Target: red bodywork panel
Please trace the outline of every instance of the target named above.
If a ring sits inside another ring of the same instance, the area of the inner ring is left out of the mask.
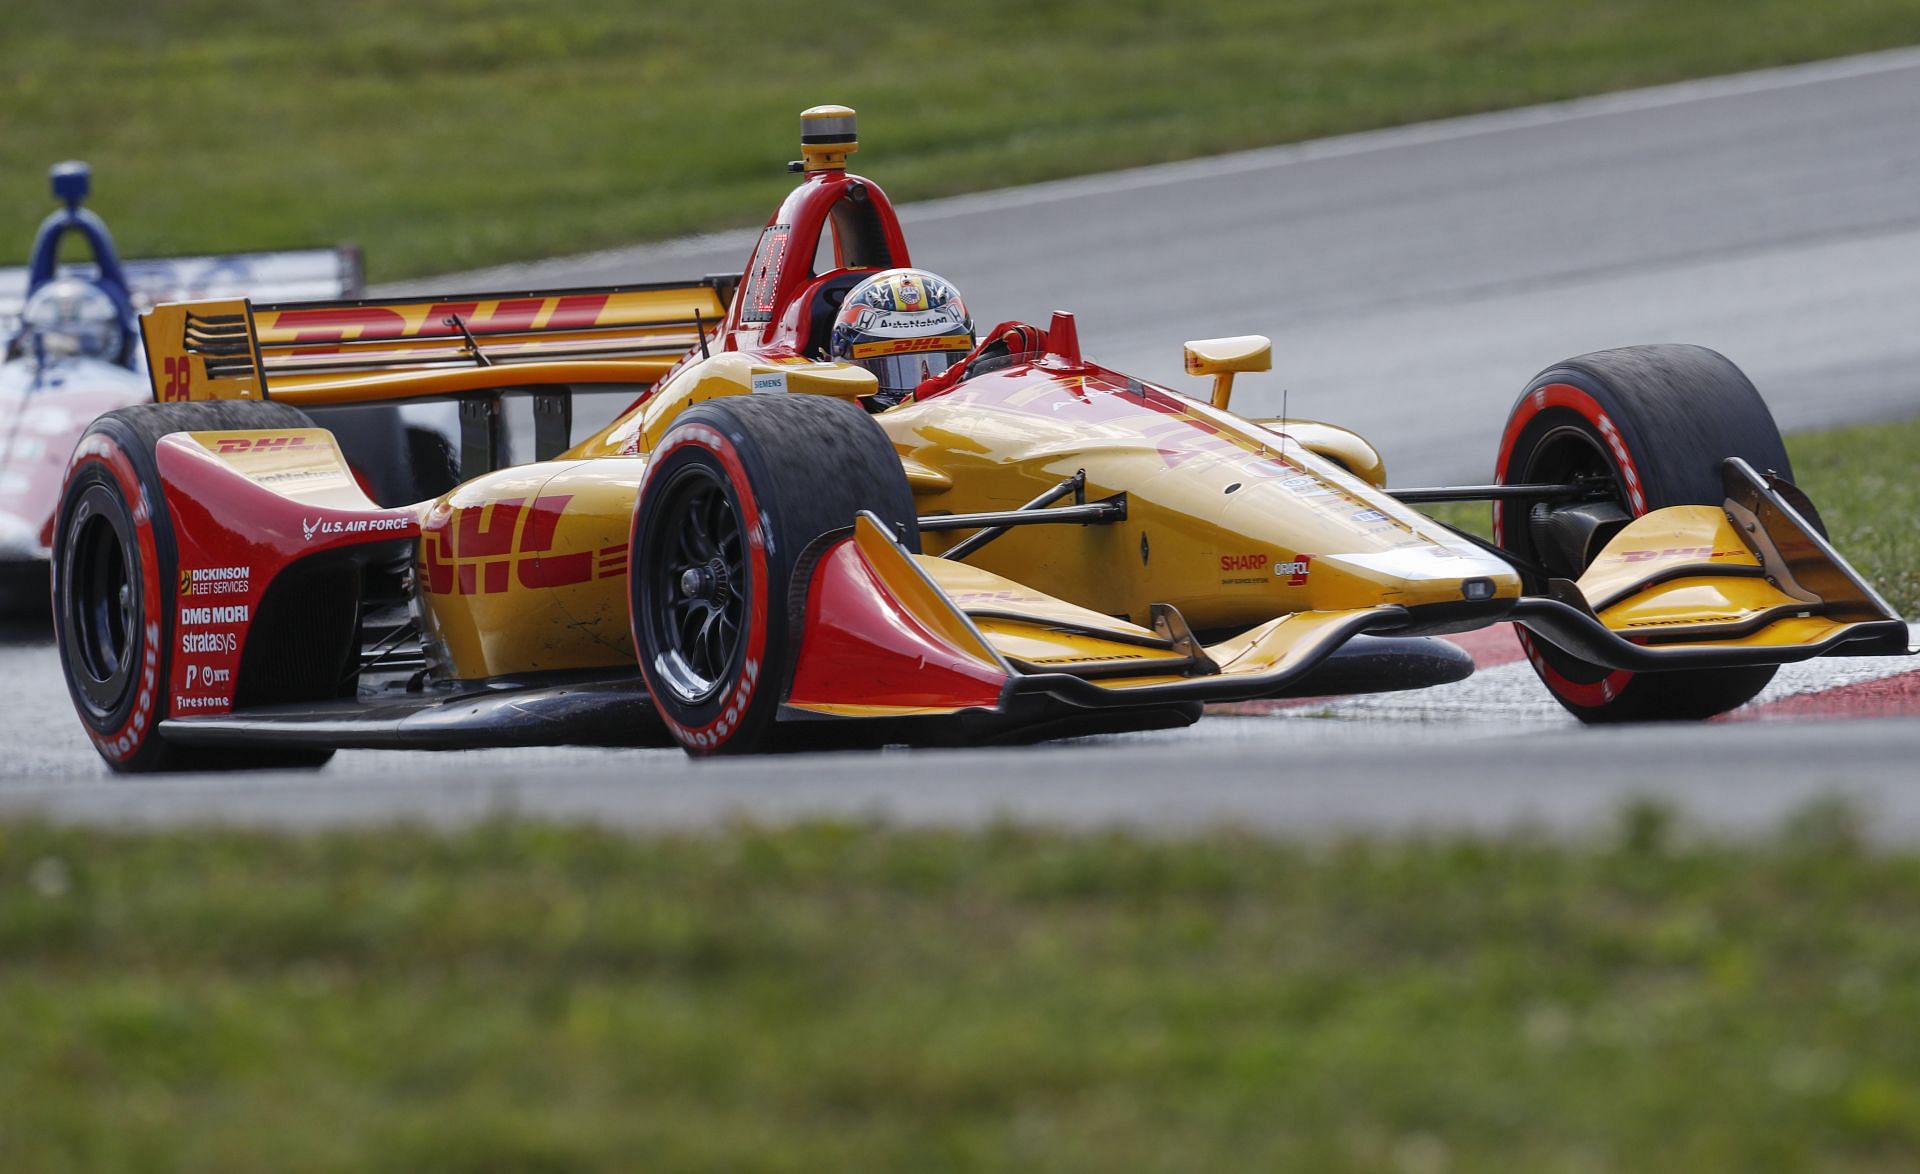
[[[721,349],[803,353],[811,326],[802,294],[811,295],[819,280],[845,270],[877,270],[911,265],[907,243],[890,200],[875,182],[842,171],[816,171],[790,193],[768,222],[751,256],[721,332]],[[817,275],[812,268],[823,233],[833,232],[834,269]]]
[[[915,619],[893,596],[868,563],[851,537],[836,544],[815,566],[808,587],[804,636],[787,699],[791,705],[956,709],[972,707],[997,708],[1010,675],[953,646]]]
[[[375,542],[416,539],[420,532],[417,516],[409,509],[382,510],[369,501],[365,510],[320,507],[291,500],[243,476],[183,433],[162,437],[156,447],[156,460],[169,509],[178,558],[178,613],[174,616],[176,648],[167,711],[174,718],[230,712],[246,642],[260,603],[274,578],[294,562],[320,554]]]

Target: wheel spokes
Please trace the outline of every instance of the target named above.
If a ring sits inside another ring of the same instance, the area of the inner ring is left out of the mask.
[[[669,495],[658,516],[660,538],[652,542],[646,582],[651,584],[648,627],[653,631],[659,664],[667,684],[691,703],[710,697],[726,678],[739,647],[745,586],[745,546],[733,503],[724,485],[708,471],[700,469],[666,491]]]

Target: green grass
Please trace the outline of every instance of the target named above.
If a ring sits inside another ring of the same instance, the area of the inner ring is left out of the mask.
[[[51,161],[84,156],[97,166],[98,205],[132,254],[218,250],[358,239],[375,278],[391,278],[761,221],[790,182],[780,164],[797,154],[797,111],[816,102],[847,101],[863,111],[863,164],[899,198],[925,197],[1905,44],[1920,36],[1915,0],[1598,0],[1571,6],[1524,0],[1037,0],[847,10],[770,3],[600,0],[541,5],[519,0],[264,0],[242,4],[194,0],[14,0],[0,42],[0,206],[12,210],[0,257],[23,257],[34,216],[49,205],[42,176]]]
[[[1786,438],[1796,480],[1820,510],[1836,549],[1907,618],[1920,617],[1920,469],[1914,454],[1920,451],[1920,419],[1791,435]],[[1490,509],[1483,503],[1457,503],[1426,508],[1431,515],[1483,537],[1491,537]]]
[[[1019,831],[943,834],[831,825],[662,838],[511,824],[452,834],[394,830],[301,837],[218,831],[122,833],[0,825],[0,1168],[23,1171],[590,1170],[1598,1170],[1913,1169],[1920,1146],[1920,855],[1867,853],[1843,810],[1811,811],[1772,842],[1739,847],[1678,841],[1656,811],[1630,812],[1617,836],[1570,848],[1528,838],[1288,845],[1222,833],[1176,841]]]

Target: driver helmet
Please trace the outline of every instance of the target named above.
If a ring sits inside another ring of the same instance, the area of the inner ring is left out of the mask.
[[[105,360],[117,359],[124,345],[124,328],[118,306],[106,292],[88,280],[63,276],[44,285],[27,300],[21,319],[27,332],[37,335],[46,354],[58,356],[76,355]]]
[[[834,322],[828,349],[830,359],[852,363],[873,372],[880,386],[874,400],[888,407],[909,396],[922,380],[943,372],[974,349],[973,323],[956,288],[935,274],[914,268],[894,268],[869,276],[849,291]]]

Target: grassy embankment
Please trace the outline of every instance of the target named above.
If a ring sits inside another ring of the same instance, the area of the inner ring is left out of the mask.
[[[1914,454],[1920,451],[1920,420],[1792,435],[1786,438],[1796,480],[1819,508],[1837,549],[1907,618],[1920,618],[1920,484]],[[1490,512],[1484,504],[1460,504],[1433,508],[1436,517],[1484,536],[1490,536]]]
[[[828,825],[653,839],[515,824],[450,835],[398,830],[298,838],[231,832],[116,833],[0,826],[0,1168],[25,1171],[584,1170],[1595,1170],[1912,1169],[1920,1159],[1920,855],[1866,853],[1842,812],[1818,811],[1766,844],[1731,846],[1676,842],[1652,812],[1631,814],[1616,837],[1577,847],[1526,839],[1287,845],[1221,834],[1177,842],[1005,830],[962,836]]]
[[[514,0],[462,0],[128,4],[121,0],[14,0],[0,38],[0,209],[8,209],[0,260],[23,259],[51,161],[81,156],[96,164],[99,207],[130,253],[200,252],[358,239],[375,279],[390,279],[760,221],[790,183],[779,164],[796,153],[797,110],[827,100],[861,107],[868,162],[898,198],[926,197],[1900,45],[1920,36],[1913,0],[1599,0],[1571,7],[1520,0],[1197,0],[1193,3],[990,0],[958,7],[891,8],[883,19],[811,12],[771,2],[585,0],[544,8]]]

